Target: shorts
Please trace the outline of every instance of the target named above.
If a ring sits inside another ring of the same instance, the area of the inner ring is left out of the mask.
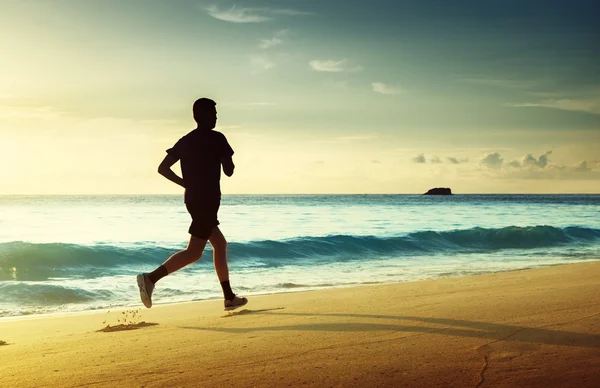
[[[186,203],[186,207],[192,218],[192,222],[189,228],[189,233],[193,236],[204,240],[208,240],[212,232],[213,228],[220,224],[218,220],[217,215],[220,204],[220,199],[214,199],[198,202],[194,202]]]

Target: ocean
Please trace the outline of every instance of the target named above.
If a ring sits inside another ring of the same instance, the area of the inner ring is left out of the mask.
[[[403,282],[514,270],[600,259],[600,195],[464,195],[442,196],[403,195],[224,195],[219,215],[222,230],[228,241],[230,275],[233,291],[250,299],[253,295],[372,284]],[[190,221],[181,196],[0,196],[0,317],[76,312],[101,309],[142,307],[135,279],[136,274],[153,270],[172,254],[186,246]],[[212,251],[208,243],[203,259],[158,282],[153,298],[155,305],[223,297],[212,263]]]

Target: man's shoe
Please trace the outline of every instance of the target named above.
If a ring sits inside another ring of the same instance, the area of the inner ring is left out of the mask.
[[[248,298],[235,296],[234,299],[230,300],[225,300],[224,303],[224,311],[233,310],[239,307],[246,305],[248,301],[247,299]]]
[[[152,300],[151,299],[153,291],[155,286],[149,278],[147,274],[138,274],[137,277],[137,282],[139,289],[141,299],[143,303],[147,308],[151,308],[152,304]]]

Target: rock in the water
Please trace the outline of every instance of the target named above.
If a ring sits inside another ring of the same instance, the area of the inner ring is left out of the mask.
[[[423,195],[452,195],[451,189],[449,188],[432,188],[427,192]]]

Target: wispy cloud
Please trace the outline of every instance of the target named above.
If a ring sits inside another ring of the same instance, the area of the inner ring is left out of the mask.
[[[271,20],[272,18],[252,8],[237,8],[235,5],[228,9],[223,10],[219,9],[215,4],[206,8],[206,12],[211,16],[216,19],[228,22],[237,23],[259,23]]]
[[[298,16],[303,16],[314,15],[314,13],[312,12],[303,11],[292,9],[271,9],[270,12],[277,15]]]
[[[550,99],[537,102],[531,102],[515,104],[508,104],[513,107],[528,108],[546,108],[570,111],[578,111],[596,114],[600,114],[600,98],[593,99]]]
[[[283,39],[282,38],[286,36],[290,30],[286,29],[282,29],[284,30],[277,31],[272,38],[266,39],[261,39],[260,42],[259,47],[263,49],[268,49],[279,45],[283,43]]]
[[[321,72],[354,72],[362,70],[362,66],[349,66],[346,59],[338,60],[333,60],[331,59],[323,60],[316,59],[309,61],[309,65],[313,70]]]
[[[390,95],[395,95],[400,93],[401,91],[399,88],[386,84],[378,82],[373,82],[372,85],[373,91],[378,93]]]
[[[220,20],[233,23],[260,23],[270,21],[277,15],[284,16],[297,16],[312,15],[312,13],[308,12],[290,9],[257,8],[245,7],[238,7],[234,5],[227,9],[221,9],[216,5],[212,5],[205,8],[205,11],[214,18]]]
[[[267,58],[262,56],[254,56],[254,55],[250,57],[250,63],[253,69],[253,71],[262,71],[270,69],[274,67],[275,65],[276,64]]]
[[[260,43],[259,47],[263,49],[268,49],[275,46],[279,45],[283,42],[281,39],[274,37],[275,38],[267,39],[262,39],[260,42]]]

